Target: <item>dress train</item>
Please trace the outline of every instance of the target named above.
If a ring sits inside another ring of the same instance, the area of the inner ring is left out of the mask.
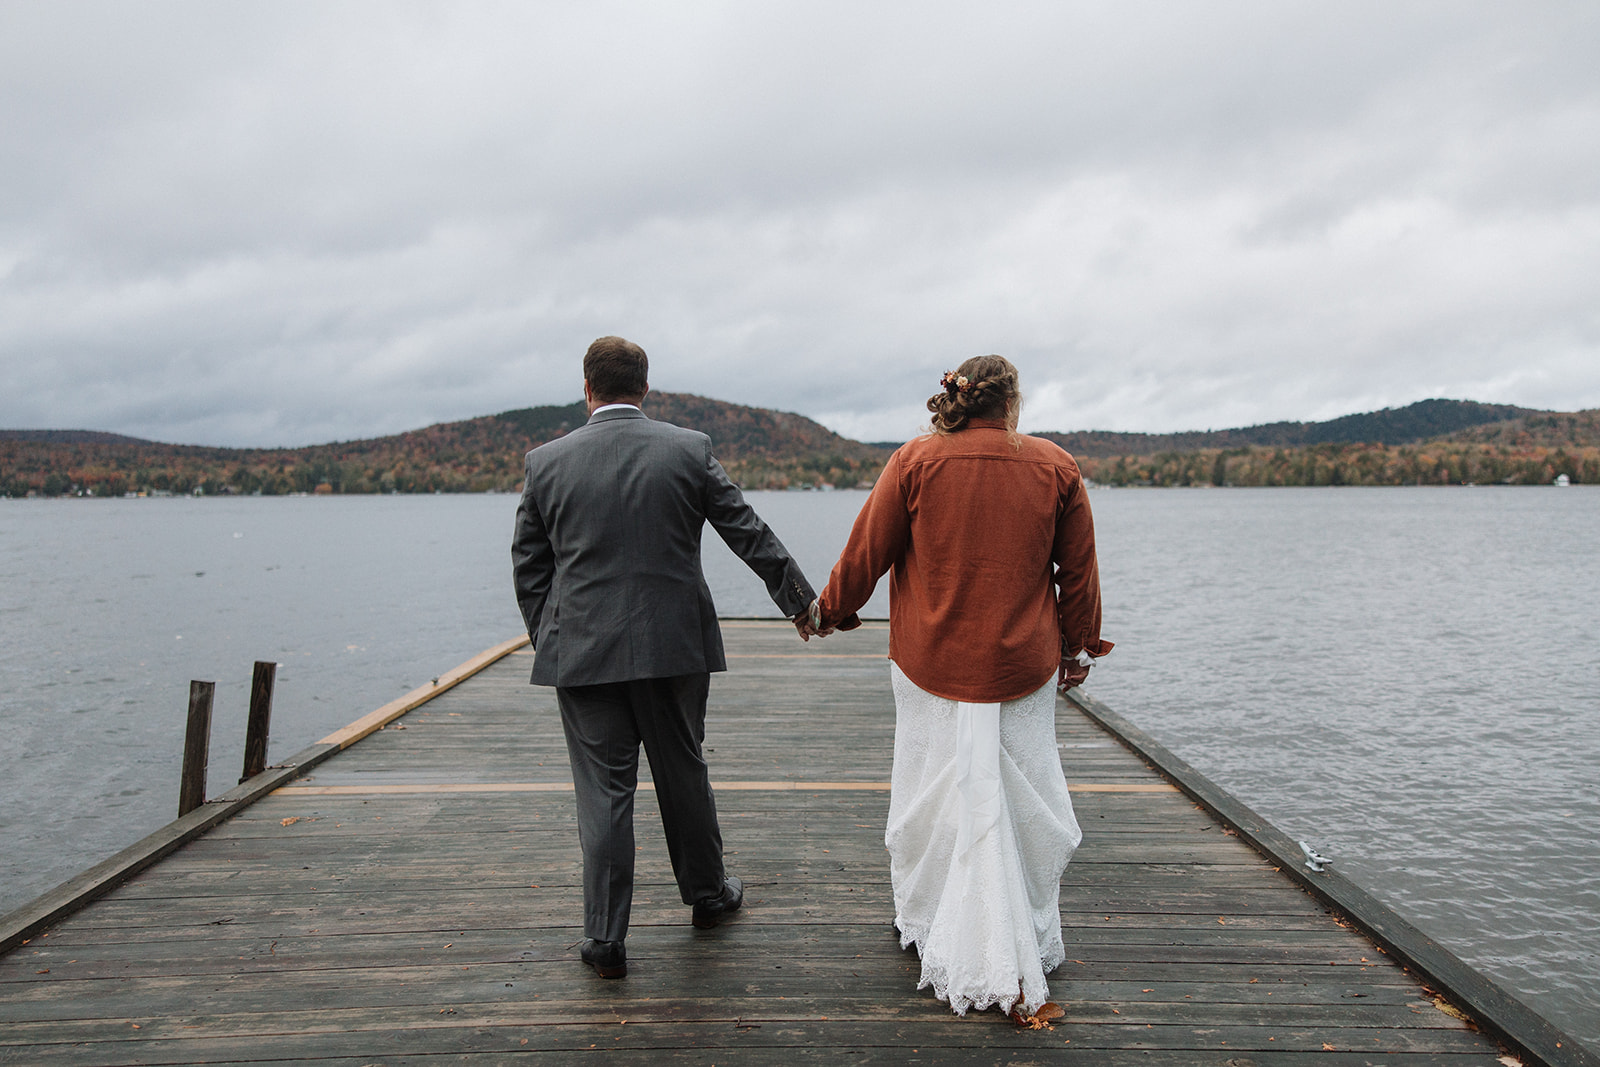
[[[1028,696],[999,704],[966,704],[924,692],[891,664],[896,702],[896,740],[886,844],[890,853],[896,917],[903,947],[916,946],[923,964],[918,989],[929,987],[959,1015],[971,1008],[1034,1011],[1049,998],[1045,975],[1065,960],[1059,913],[1059,880],[1081,838],[1061,764],[1055,734],[1055,687],[1053,681]]]

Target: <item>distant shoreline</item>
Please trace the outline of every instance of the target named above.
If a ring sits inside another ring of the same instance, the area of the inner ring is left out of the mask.
[[[520,490],[491,489],[478,491],[307,493],[228,493],[206,494],[180,493],[127,493],[118,497],[89,494],[65,494],[51,496],[35,493],[24,496],[0,496],[0,501],[14,502],[68,500],[141,500],[152,499],[190,500],[287,499],[316,498],[360,499],[379,497],[432,497],[520,496]],[[1422,489],[1436,490],[1463,489],[1591,488],[1596,484],[1571,481],[1567,483],[1505,482],[1492,483],[1462,482],[1431,483],[1278,485],[1215,485],[1207,483],[1173,484],[1132,483],[1120,484],[1087,480],[1090,490],[1258,490],[1289,489]],[[823,493],[870,493],[870,486],[835,487],[822,489],[806,486],[780,490],[743,486],[744,492]]]
[[[1549,484],[1564,476],[1571,484],[1600,484],[1600,410],[1562,413],[1450,400],[1426,400],[1408,406],[1315,423],[1276,423],[1236,429],[1162,435],[1101,432],[1033,433],[1072,452],[1087,479],[1115,486],[1305,487],[1331,485]],[[582,403],[514,410],[387,437],[294,448],[242,449],[163,444],[89,430],[0,431],[0,497],[161,495],[338,495],[518,492],[525,452],[581,426],[587,418]],[[852,441],[803,416],[684,394],[653,393],[645,401],[646,415],[706,433],[731,479],[747,489],[851,489],[873,485],[895,444]]]

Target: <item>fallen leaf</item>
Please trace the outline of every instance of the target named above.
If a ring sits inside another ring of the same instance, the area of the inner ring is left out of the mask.
[[[1065,1013],[1062,1006],[1054,1002],[1046,1002],[1030,1015],[1023,1015],[1020,1011],[1014,1010],[1010,1013],[1010,1018],[1017,1024],[1035,1030],[1043,1029],[1054,1030],[1049,1024],[1050,1020],[1063,1017]]]
[[[1471,1017],[1441,997],[1435,996],[1432,1001],[1436,1009],[1453,1018],[1466,1022],[1472,1022]]]
[[[1325,1050],[1332,1051],[1336,1051],[1336,1046],[1330,1043],[1324,1042],[1321,1047]]]

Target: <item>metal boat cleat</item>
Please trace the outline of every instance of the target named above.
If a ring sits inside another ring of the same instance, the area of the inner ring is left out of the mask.
[[[1305,866],[1315,872],[1321,873],[1333,862],[1331,858],[1322,855],[1305,841],[1298,842],[1306,858]]]

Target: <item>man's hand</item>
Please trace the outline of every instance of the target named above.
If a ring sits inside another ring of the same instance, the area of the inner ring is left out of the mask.
[[[814,600],[808,609],[793,618],[793,622],[802,640],[809,642],[811,636],[826,637],[834,632],[834,627],[822,628],[819,602]]]
[[[806,614],[803,613],[792,620],[801,638],[808,642],[812,636],[825,637],[835,632],[833,628],[819,630],[815,628]]]

